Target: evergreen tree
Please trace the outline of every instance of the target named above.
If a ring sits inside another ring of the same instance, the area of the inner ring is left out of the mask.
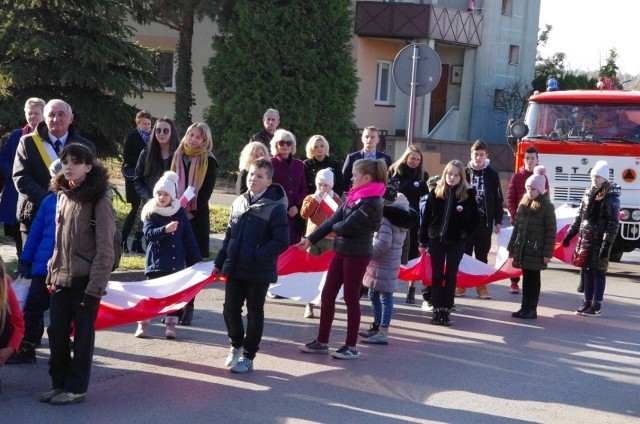
[[[180,133],[184,132],[192,122],[191,109],[195,102],[192,86],[193,69],[192,64],[192,43],[194,31],[194,24],[196,19],[201,20],[205,17],[215,18],[219,10],[218,1],[210,0],[128,0],[133,9],[133,17],[139,24],[146,24],[153,22],[163,25],[178,32],[178,42],[176,48],[176,60],[177,64],[176,77],[175,108],[174,120]]]
[[[27,98],[35,96],[45,99],[59,98],[68,102],[73,108],[75,125],[83,135],[95,142],[101,155],[115,155],[122,136],[130,129],[136,110],[122,101],[125,96],[141,96],[143,87],[162,88],[156,77],[153,54],[130,40],[132,29],[123,22],[130,12],[119,0],[0,0],[0,64],[0,119],[9,129],[24,125],[23,105]]]
[[[278,109],[281,116],[281,127],[294,132],[298,141],[297,156],[304,159],[304,148],[309,137],[315,134],[323,134],[331,144],[331,156],[342,158],[350,146],[353,129],[353,117],[357,87],[357,76],[350,46],[352,25],[351,0],[266,0],[258,2],[247,0],[226,3],[218,18],[220,34],[214,37],[213,48],[215,53],[204,70],[205,82],[213,104],[205,114],[214,134],[218,157],[223,157],[222,166],[226,171],[237,170],[237,155],[253,133],[262,127],[261,118],[268,107]]]
[[[600,76],[611,78],[616,77],[618,72],[619,68],[616,63],[618,57],[617,50],[613,48],[609,50],[609,55],[606,60],[606,64],[600,68]]]

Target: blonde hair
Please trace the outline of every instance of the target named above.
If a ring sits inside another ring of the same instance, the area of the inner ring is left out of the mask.
[[[522,198],[518,206],[518,212],[523,208],[527,208],[533,212],[537,212],[541,208],[541,204],[540,199],[542,195],[540,193],[535,199],[531,199],[528,194],[525,193]]]
[[[450,191],[449,187],[446,182],[446,176],[453,167],[458,168],[458,174],[460,177],[460,182],[457,186],[454,194],[458,203],[467,199],[469,186],[466,180],[465,170],[464,166],[460,160],[454,159],[447,163],[444,169],[441,177],[436,186],[435,190],[436,198],[445,199],[446,193]]]
[[[187,144],[188,138],[189,133],[195,129],[198,129],[204,139],[203,145],[207,151],[211,151],[213,146],[211,131],[209,127],[206,123],[194,123],[188,127],[186,132],[180,143],[183,147]]]
[[[384,159],[379,159],[375,160],[369,159],[360,159],[355,161],[353,165],[353,169],[357,169],[364,174],[372,177],[372,182],[381,182],[387,185],[388,175],[388,171],[386,163]]]
[[[6,324],[7,318],[8,313],[10,313],[10,308],[8,302],[8,296],[9,286],[8,277],[6,273],[6,268],[4,262],[0,256],[0,335],[4,330]]]
[[[314,156],[314,147],[317,140],[320,140],[324,146],[325,150],[325,155],[329,157],[329,144],[325,137],[321,135],[312,135],[309,139],[306,145],[305,151],[307,159],[312,159]]]
[[[400,158],[393,163],[389,168],[389,174],[393,175],[397,174],[399,166],[407,163],[409,157],[412,153],[416,153],[420,155],[420,162],[419,171],[424,172],[424,165],[423,154],[420,148],[414,145],[409,145]]]
[[[279,129],[275,131],[273,136],[270,142],[270,147],[271,155],[274,156],[278,154],[277,146],[279,141],[284,140],[291,140],[292,144],[291,156],[295,155],[296,151],[296,139],[294,135],[289,131],[283,129]]]
[[[265,144],[261,142],[254,141],[249,143],[245,145],[240,154],[239,159],[239,171],[248,171],[251,164],[255,161],[256,157],[256,153],[258,150],[262,150],[266,159],[270,159],[270,154]]]

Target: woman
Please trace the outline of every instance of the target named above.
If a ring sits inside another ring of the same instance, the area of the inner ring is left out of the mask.
[[[134,183],[136,165],[141,152],[149,143],[151,137],[152,117],[150,113],[145,110],[141,110],[136,115],[135,119],[136,125],[136,129],[132,132],[126,135],[123,144],[123,159],[122,172],[125,178],[125,191],[127,203],[131,204],[131,208],[125,219],[122,230],[123,248],[123,253],[128,253],[128,237],[136,222],[141,201],[140,197],[136,191]],[[131,250],[134,253],[144,253],[142,242],[143,233],[140,228],[136,230]]]
[[[601,316],[601,306],[606,284],[606,272],[608,268],[611,246],[618,232],[620,203],[620,186],[609,181],[610,170],[606,161],[597,161],[590,172],[592,184],[584,193],[577,216],[564,237],[562,243],[565,247],[569,245],[571,239],[579,233],[579,237],[572,260],[573,265],[582,268],[582,273],[584,277],[584,303],[575,311],[576,315],[595,317]]]
[[[417,212],[419,209],[420,198],[428,193],[427,181],[429,176],[424,169],[422,152],[416,145],[409,145],[400,158],[389,167],[389,180],[396,181],[398,192],[404,194],[409,202],[409,206]],[[408,235],[405,239],[402,251],[401,263],[405,265],[408,261],[419,257],[418,242],[418,233],[419,225],[417,223],[409,228]],[[415,303],[415,282],[410,280],[406,299],[406,303],[411,304]]]
[[[330,333],[335,313],[335,303],[339,290],[343,288],[344,301],[347,307],[347,334],[345,344],[331,355],[338,359],[357,359],[359,355],[356,345],[361,316],[360,303],[360,291],[364,275],[373,251],[373,237],[381,222],[383,209],[382,198],[386,188],[387,174],[387,167],[384,160],[359,159],[353,165],[352,187],[347,196],[346,202],[328,219],[296,246],[302,249],[307,249],[333,231],[336,235],[334,246],[335,254],[330,264],[321,296],[321,311],[320,324],[316,340],[299,347],[300,351],[306,353],[327,353]]]
[[[480,218],[475,196],[475,190],[469,187],[465,177],[465,168],[460,160],[452,160],[445,166],[443,173],[434,190],[430,191],[425,206],[420,228],[420,253],[425,252],[428,246],[431,261],[432,281],[432,294],[431,299],[433,306],[432,324],[450,326],[450,316],[450,311],[453,306],[458,268],[463,256],[467,236],[473,232],[480,222]]]
[[[522,269],[523,275],[523,295],[520,309],[512,314],[512,317],[524,319],[537,319],[537,308],[541,286],[540,271],[546,269],[552,257],[556,238],[556,223],[555,208],[551,202],[546,188],[547,182],[544,166],[536,166],[532,174],[525,182],[526,193],[522,198],[518,206],[512,234],[507,247],[510,257],[513,257],[513,266]]]
[[[258,158],[265,158],[269,159],[270,155],[267,146],[261,142],[254,141],[245,145],[240,154],[239,163],[239,172],[236,184],[236,194],[240,195],[247,191],[247,183],[246,179],[250,165]]]
[[[55,246],[48,266],[47,285],[51,291],[50,306],[49,342],[51,351],[49,373],[52,380],[52,388],[41,395],[40,401],[58,405],[83,402],[88,387],[95,339],[95,322],[101,297],[105,294],[115,257],[114,246],[115,220],[107,169],[96,160],[92,152],[84,145],[73,143],[67,145],[61,152],[62,171],[52,181],[52,190],[58,195],[55,240]],[[70,346],[70,334],[74,335],[73,355]]]
[[[333,191],[338,197],[342,196],[344,188],[342,170],[342,164],[329,157],[329,142],[321,135],[314,135],[308,139],[305,150],[307,158],[303,162],[308,193],[313,193],[316,189],[315,183],[317,172],[322,169],[331,169],[334,176],[334,180]]]
[[[178,183],[177,198],[180,199],[188,187],[193,187],[195,195],[185,206],[202,258],[209,258],[210,219],[209,214],[209,200],[215,187],[218,163],[212,152],[213,143],[210,129],[206,123],[194,123],[188,128],[175,153],[170,169],[178,174]],[[190,325],[193,317],[194,299],[192,298],[185,308],[180,321],[181,325]],[[197,260],[189,257],[186,262],[190,267]]]
[[[304,172],[304,166],[302,162],[294,157],[296,150],[296,140],[294,135],[289,131],[282,129],[277,129],[270,143],[274,171],[273,182],[279,184],[284,188],[288,201],[288,208],[290,239],[290,245],[297,244],[300,240],[305,228],[305,223],[299,213],[304,199],[308,193],[307,185]]]
[[[170,169],[174,154],[179,144],[179,140],[176,128],[173,121],[166,116],[157,120],[154,125],[148,146],[141,152],[138,158],[135,171],[134,185],[142,203],[145,203],[153,197],[153,188],[164,172]]]

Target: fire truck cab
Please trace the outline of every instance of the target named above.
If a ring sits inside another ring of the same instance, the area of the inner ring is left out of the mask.
[[[515,165],[517,171],[523,163],[524,152],[530,146],[535,146],[539,153],[539,162],[546,167],[552,201],[557,205],[568,203],[578,205],[586,188],[590,185],[590,170],[597,160],[607,160],[610,170],[609,180],[621,185],[621,203],[620,230],[612,249],[611,260],[619,261],[623,253],[640,247],[640,91],[600,90],[577,90],[573,91],[553,91],[535,94],[530,97],[524,123],[517,123],[511,126],[512,136],[517,137],[516,158]],[[514,130],[516,125],[520,125],[520,135]]]

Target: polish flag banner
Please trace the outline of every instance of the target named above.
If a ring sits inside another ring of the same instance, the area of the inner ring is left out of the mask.
[[[306,304],[307,303],[319,304],[322,289],[330,263],[333,258],[334,254],[332,249],[318,256],[313,256],[306,251],[291,245],[286,251],[281,254],[278,260],[278,281],[270,286],[269,291],[272,294],[295,300]],[[342,290],[341,288],[338,298],[342,298]]]
[[[319,203],[319,207],[326,213],[328,217],[332,216],[335,212],[339,206],[338,205],[332,197],[328,195],[326,195],[323,200]]]
[[[468,0],[467,11],[468,12],[473,12],[475,9],[475,0]]]
[[[211,275],[214,266],[213,262],[200,262],[191,267],[167,276],[149,280],[130,282],[109,281],[107,288],[107,292],[102,298],[95,325],[96,330],[104,329],[152,318],[174,312],[184,307],[206,285],[214,281]]]

